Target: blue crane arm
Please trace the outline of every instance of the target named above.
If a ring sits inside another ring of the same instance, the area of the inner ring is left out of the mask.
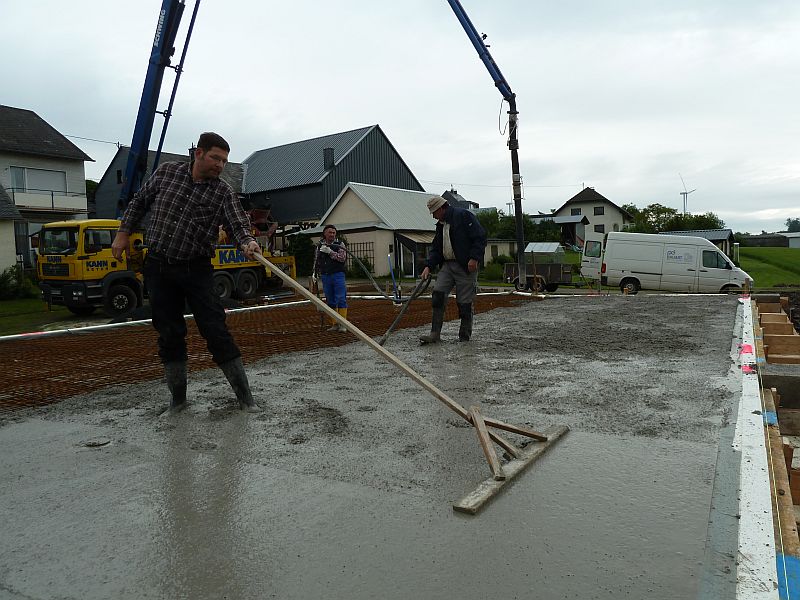
[[[516,106],[516,97],[483,41],[484,36],[480,36],[463,8],[459,0],[448,0],[449,4],[468,36],[494,81],[495,85],[509,104],[509,134],[508,145],[511,155],[513,199],[514,197],[517,250],[517,258],[519,278],[519,284],[523,289],[526,285],[527,280],[524,252],[525,245],[522,200],[522,179],[520,173],[518,153],[519,145],[517,133],[518,112]]]
[[[462,6],[459,0],[448,0],[448,2],[476,50],[481,60],[486,67],[503,97],[510,103],[515,95],[511,90],[510,86],[492,57],[482,38],[478,33]]]
[[[159,95],[165,69],[170,65],[170,59],[175,50],[174,44],[184,7],[184,0],[163,0],[159,15],[151,52],[125,172],[125,178],[118,206],[120,215],[141,185],[147,170],[148,151],[154,123]]]

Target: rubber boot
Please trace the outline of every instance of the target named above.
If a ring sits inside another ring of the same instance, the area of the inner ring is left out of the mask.
[[[234,359],[218,365],[233,389],[239,402],[240,409],[250,412],[259,412],[263,409],[257,404],[256,404],[252,396],[248,379],[240,356]]]
[[[472,333],[473,319],[473,307],[472,303],[459,303],[458,306],[460,319],[461,318],[459,330],[459,341],[464,342],[469,341]]]
[[[336,311],[345,319],[347,319],[347,315],[348,309],[346,308],[337,308]],[[347,332],[347,327],[340,323],[337,323],[337,327],[336,331],[341,332]]]
[[[419,340],[421,345],[436,343],[440,342],[440,335],[444,319],[445,307],[445,296],[443,292],[432,292],[432,316],[431,331],[428,335],[420,336]]]
[[[171,395],[170,407],[164,413],[173,414],[179,412],[186,408],[187,404],[187,362],[184,361],[164,363],[166,383]]]
[[[331,317],[327,317],[330,326],[327,330],[327,331],[332,332],[338,332],[339,330],[339,325],[337,321]],[[339,309],[338,309],[334,307],[329,307],[333,310],[338,312]]]

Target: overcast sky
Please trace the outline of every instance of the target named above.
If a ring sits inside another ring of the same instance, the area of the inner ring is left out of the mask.
[[[786,219],[800,217],[800,3],[795,0],[629,0],[461,0],[477,30],[487,33],[491,53],[517,97],[525,213],[549,212],[589,185],[616,204],[662,204],[682,211],[685,180],[690,213],[714,212],[734,231],[782,231]],[[231,160],[238,162],[260,149],[378,123],[427,191],[441,193],[452,186],[467,199],[507,211],[512,198],[510,156],[499,120],[502,97],[445,0],[292,0],[202,0],[166,140],[165,151],[183,153],[203,130],[216,130],[232,143]],[[0,0],[3,19],[1,104],[33,110],[63,134],[130,144],[161,0]],[[70,138],[97,162],[86,164],[87,177],[99,181],[116,149],[114,145]],[[195,0],[187,0],[175,63]],[[167,105],[173,77],[166,76],[159,107]],[[162,119],[158,118],[151,148],[157,144]]]

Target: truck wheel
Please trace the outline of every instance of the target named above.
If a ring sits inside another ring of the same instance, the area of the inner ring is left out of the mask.
[[[213,276],[213,293],[221,299],[229,299],[233,296],[234,284],[232,277],[229,274],[222,272],[216,272]]]
[[[253,297],[256,295],[258,288],[258,280],[256,275],[250,270],[243,270],[238,275],[236,282],[237,296],[242,299],[248,299]]]
[[[83,317],[88,316],[94,313],[97,307],[91,306],[70,306],[67,307],[70,312],[77,316],[81,316]]]
[[[623,294],[626,293],[629,295],[635,295],[640,289],[640,285],[639,281],[633,278],[627,278],[622,280],[620,284],[620,289]]]
[[[545,290],[550,293],[555,292],[558,288],[558,284],[554,283],[550,283],[545,286]]]
[[[525,291],[529,288],[528,287],[527,285],[521,285],[519,279],[520,278],[515,278],[513,281],[514,286],[516,291]]]
[[[120,284],[111,286],[104,301],[104,309],[110,316],[115,317],[127,312],[131,311],[137,307],[137,295],[128,285]]]

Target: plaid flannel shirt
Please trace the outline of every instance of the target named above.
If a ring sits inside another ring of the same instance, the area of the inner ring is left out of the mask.
[[[141,221],[147,211],[152,212],[145,232],[149,251],[160,253],[171,259],[184,260],[200,257],[213,257],[220,224],[226,226],[238,244],[245,244],[253,240],[250,221],[231,187],[225,181],[218,179],[195,182],[192,177],[192,163],[171,162],[160,165],[133,198],[122,217],[120,231],[129,234]]]

